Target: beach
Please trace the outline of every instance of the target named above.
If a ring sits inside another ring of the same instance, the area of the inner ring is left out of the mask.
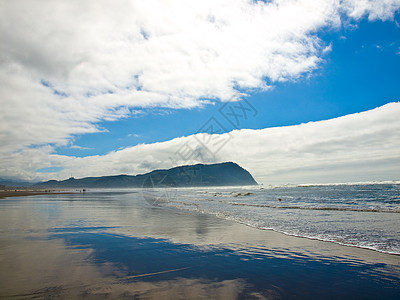
[[[58,194],[67,194],[74,193],[70,191],[56,190],[47,190],[37,189],[33,190],[27,189],[8,189],[6,190],[0,190],[0,199],[3,199],[9,197],[34,196],[32,195],[46,195],[51,194],[49,195]]]
[[[109,191],[89,191],[85,194],[64,194],[25,196],[2,199],[0,203],[0,297],[6,299],[53,299],[280,299],[396,299],[400,293],[400,256],[361,248],[344,246],[333,243],[291,236],[269,230],[260,230],[237,222],[198,212],[181,210],[162,205],[163,198],[156,198],[152,201],[139,190]]]

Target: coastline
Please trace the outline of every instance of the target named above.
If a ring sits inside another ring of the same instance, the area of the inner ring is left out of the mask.
[[[190,192],[181,194],[179,200],[167,199],[163,205],[184,210],[204,212],[229,220],[233,220],[251,227],[263,230],[273,230],[287,235],[331,242],[352,247],[366,248],[384,253],[395,254],[400,254],[400,246],[397,232],[400,219],[399,209],[397,200],[400,189],[400,185],[383,186],[369,185],[370,186],[333,187],[311,187],[307,188],[299,187],[285,187],[273,189],[234,189],[226,191],[212,189],[200,192],[193,191],[193,198]],[[244,197],[235,197],[239,193]],[[378,198],[383,188],[382,196]],[[339,192],[342,196],[338,199]]]
[[[138,192],[126,193],[91,192],[84,194],[62,194],[56,197],[49,194],[37,195],[38,201],[31,201],[24,197],[2,206],[0,210],[1,245],[0,250],[0,297],[28,298],[32,296],[67,299],[92,298],[127,299],[131,298],[164,299],[210,298],[215,299],[321,299],[325,298],[350,299],[360,298],[381,299],[393,299],[400,291],[400,257],[366,249],[338,245],[333,243],[286,235],[278,232],[257,229],[231,220],[221,219],[215,216],[149,204]]]
[[[49,190],[42,189],[38,190],[22,189],[8,189],[6,190],[0,190],[0,199],[4,199],[10,197],[32,196],[39,195],[50,195],[69,194],[78,193],[76,192],[61,190],[57,190],[53,189]]]

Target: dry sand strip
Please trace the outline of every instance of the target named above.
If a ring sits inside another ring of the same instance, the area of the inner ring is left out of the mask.
[[[72,192],[53,190],[0,190],[0,199],[3,199],[9,197],[22,196],[41,195],[45,195],[64,194],[73,194],[77,192]]]

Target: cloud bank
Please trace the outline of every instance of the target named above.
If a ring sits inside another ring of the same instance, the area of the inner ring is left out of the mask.
[[[46,179],[53,178],[66,179],[72,174],[76,177],[144,173],[157,168],[168,168],[178,165],[205,162],[211,163],[226,161],[233,161],[248,169],[259,183],[271,184],[294,183],[305,183],[354,182],[376,180],[400,180],[400,110],[400,102],[388,104],[370,111],[345,116],[334,119],[291,126],[262,129],[258,130],[242,129],[219,135],[211,135],[204,133],[183,137],[160,143],[144,144],[109,153],[107,155],[78,158],[50,154],[51,149],[30,149],[14,155],[10,161],[19,163],[2,165],[2,172],[6,166],[10,173],[27,178],[33,175],[35,169],[43,166],[43,161],[47,161],[46,167],[61,166],[65,169],[57,174],[41,174],[35,179]],[[221,148],[221,141],[226,142]]]
[[[0,141],[1,176],[22,175],[34,165],[36,159],[44,161],[51,155],[54,145],[69,145],[74,136],[101,131],[97,124],[104,120],[116,120],[127,117],[144,107],[193,108],[215,101],[239,100],[246,92],[254,90],[268,90],[275,82],[299,79],[321,66],[323,55],[331,49],[318,36],[318,30],[340,27],[343,19],[356,21],[366,16],[370,20],[391,20],[400,6],[400,0],[326,0],[322,1],[300,0],[252,1],[248,0],[186,1],[171,0],[165,1],[72,1],[30,0],[11,1],[1,0],[0,5]],[[9,164],[20,163],[21,154],[34,153],[30,162],[17,172]],[[78,160],[64,157],[65,163]]]

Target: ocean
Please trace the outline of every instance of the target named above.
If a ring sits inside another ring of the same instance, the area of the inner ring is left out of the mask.
[[[207,188],[192,188],[145,190],[144,195],[151,204],[214,215],[220,218],[231,220],[262,230],[271,230],[290,235],[337,243],[342,245],[359,247],[394,254],[400,254],[400,183],[345,184],[327,185],[272,186]]]

